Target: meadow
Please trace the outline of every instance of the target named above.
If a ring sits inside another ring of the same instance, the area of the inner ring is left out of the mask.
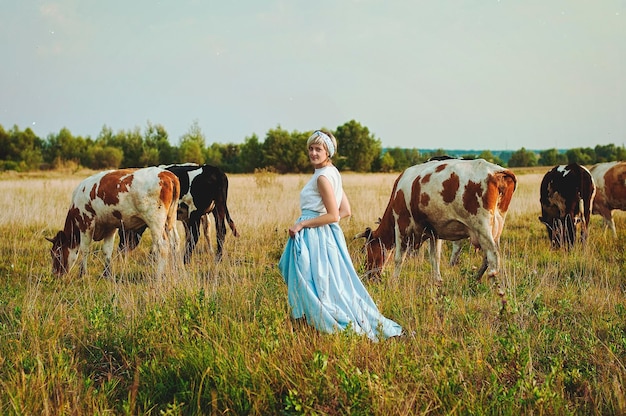
[[[359,414],[365,415],[448,414],[504,415],[531,414],[626,414],[626,267],[625,262],[626,214],[616,213],[618,240],[602,228],[601,218],[593,215],[588,243],[569,252],[551,250],[539,214],[539,185],[545,169],[517,170],[518,184],[501,240],[502,271],[499,277],[507,296],[504,308],[494,284],[486,276],[478,283],[472,278],[482,256],[465,246],[459,266],[452,267],[442,260],[443,287],[437,289],[432,280],[426,245],[406,261],[399,278],[393,278],[393,264],[389,263],[380,281],[364,281],[381,312],[402,325],[408,335],[375,343],[349,331],[329,335],[290,321],[286,287],[276,266],[288,236],[287,229],[299,215],[299,192],[309,175],[230,175],[229,209],[241,235],[236,239],[228,231],[223,261],[217,265],[202,238],[189,266],[174,265],[163,278],[156,279],[148,259],[149,233],[136,251],[127,256],[115,255],[113,263],[114,279],[102,279],[102,254],[97,243],[90,253],[88,275],[78,279],[76,270],[61,279],[52,276],[48,240],[63,226],[73,188],[91,171],[1,174],[0,184],[0,413],[9,415],[122,414],[158,415],[235,414]],[[356,268],[362,273],[363,241],[351,238],[383,214],[396,174],[344,174],[344,187],[352,203],[353,217],[341,222]]]

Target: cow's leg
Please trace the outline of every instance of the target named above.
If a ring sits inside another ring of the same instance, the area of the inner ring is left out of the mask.
[[[443,282],[440,271],[440,262],[442,247],[442,240],[434,237],[429,238],[429,256],[434,279],[437,286],[441,286],[442,282]]]
[[[588,237],[588,222],[582,217],[580,222],[580,226],[581,230],[580,231],[580,236],[581,242],[584,246],[585,245]]]
[[[583,224],[582,225],[581,233],[584,232],[584,235],[581,235],[582,241],[584,245],[587,241],[590,223],[590,219],[592,211],[592,202],[593,198],[586,198],[582,203],[583,208],[582,217]]]
[[[604,218],[605,226],[607,226],[611,231],[614,237],[617,238],[617,235],[615,223],[611,212],[609,212],[609,214],[608,218]]]
[[[80,242],[78,256],[81,257],[79,271],[79,276],[82,277],[86,274],[87,270],[87,262],[89,255],[89,251],[92,240],[92,236],[87,233],[81,233],[81,240]]]
[[[205,214],[201,216],[201,226],[204,237],[208,247],[209,251],[213,252],[213,248],[210,239],[210,218],[208,213]]]
[[[173,226],[169,227],[169,231],[167,233],[170,247],[170,251],[172,258],[176,259],[180,248],[180,237],[175,223]]]
[[[166,241],[168,232],[165,226],[161,226],[153,224],[147,226],[150,228],[153,237],[152,241],[151,254],[152,259],[157,262],[157,269],[156,273],[158,277],[162,276],[165,269],[165,263],[167,260],[169,252],[169,245]]]
[[[395,247],[394,260],[395,266],[394,271],[394,275],[393,273],[394,278],[398,278],[400,274],[402,265],[406,254],[406,246],[402,242],[398,242]]]
[[[461,251],[462,249],[463,243],[462,239],[457,241],[452,241],[452,250],[450,258],[450,266],[455,266],[459,263]]]
[[[225,218],[225,213],[223,208],[218,206],[213,212],[214,216],[216,231],[216,243],[217,247],[216,256],[216,261],[221,261],[223,252],[223,248],[225,240],[226,231]]]
[[[103,251],[105,258],[105,265],[103,273],[103,277],[109,278],[111,275],[111,267],[112,255],[114,248],[115,234],[115,230],[114,230],[104,237],[103,242]]]
[[[410,247],[415,250],[419,250],[422,241],[414,240],[415,237],[410,235],[408,236],[402,236],[399,230],[396,229],[394,261],[395,265],[393,277],[398,278],[400,274],[402,267],[408,253]]]
[[[615,224],[611,210],[605,207],[602,207],[594,209],[594,213],[599,214],[603,219],[603,223],[604,227],[610,229],[614,237],[617,237],[617,234]]]
[[[200,230],[200,219],[201,215],[196,215],[199,211],[194,211],[190,217],[186,229],[186,234],[187,234],[185,247],[184,260],[185,265],[191,261],[191,257],[199,238]]]

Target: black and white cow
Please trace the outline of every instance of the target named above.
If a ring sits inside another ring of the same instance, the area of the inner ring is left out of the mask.
[[[228,178],[219,168],[209,165],[181,164],[160,166],[175,174],[179,179],[181,191],[177,214],[177,219],[184,223],[186,234],[186,240],[184,258],[184,262],[188,263],[199,238],[202,218],[204,215],[212,212],[215,220],[217,246],[216,255],[216,261],[221,260],[223,253],[227,222],[234,236],[238,237],[238,232],[234,223],[230,216],[227,205],[228,189]],[[132,249],[136,247],[145,229],[129,232],[120,229],[120,249]]]
[[[559,248],[563,246],[569,249],[574,245],[576,238],[576,229],[580,227],[581,242],[585,242],[588,235],[588,225],[596,189],[592,176],[587,168],[575,163],[565,165],[556,166],[544,175],[540,189],[540,201],[542,213],[539,219],[545,226],[553,248]]]

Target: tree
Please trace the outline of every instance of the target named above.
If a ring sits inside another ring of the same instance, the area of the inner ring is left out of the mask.
[[[144,150],[144,143],[140,128],[136,127],[131,131],[131,130],[126,131],[122,130],[116,134],[115,139],[116,146],[123,151],[124,158],[122,162],[122,167],[141,167],[145,166],[142,161],[142,157]]]
[[[240,164],[243,172],[254,172],[255,169],[264,167],[263,162],[263,147],[255,133],[251,136],[245,138],[244,143],[240,147]]]
[[[0,160],[16,162],[17,163],[8,165],[20,170],[25,170],[38,169],[43,159],[42,152],[43,142],[29,127],[22,131],[16,126],[7,132],[0,126]]]
[[[478,158],[480,158],[492,163],[502,166],[504,165],[504,161],[498,157],[494,155],[493,154],[490,150],[486,150],[481,152],[478,156]]]
[[[509,167],[531,167],[537,165],[537,158],[534,152],[528,151],[523,147],[521,149],[513,153],[510,158],[508,162]]]
[[[389,167],[389,159],[385,160],[385,155],[389,154],[394,163],[391,167],[391,170],[402,171],[409,167],[423,162],[422,157],[417,149],[410,149],[395,147],[387,150],[387,151],[380,159],[381,170],[386,171]]]
[[[380,141],[369,132],[368,128],[363,126],[354,120],[352,120],[336,128],[335,136],[338,142],[338,153],[345,158],[342,168],[352,170],[358,172],[367,172],[371,171],[374,164],[381,156],[382,147]]]
[[[93,169],[115,169],[120,167],[124,157],[122,150],[115,147],[109,146],[103,147],[99,145],[94,145],[88,150],[92,155],[92,161],[89,167]]]
[[[143,151],[140,161],[144,167],[145,166],[164,164],[171,164],[177,162],[177,149],[170,143],[167,132],[161,124],[154,125],[149,122],[144,134]]]
[[[414,148],[412,149],[404,149],[405,154],[407,161],[407,167],[413,166],[417,164],[422,163],[425,161],[424,157],[420,154],[419,150]]]
[[[97,138],[95,144],[103,148],[108,147],[113,147],[122,151],[124,159],[121,164],[122,167],[141,167],[146,166],[146,162],[152,162],[145,159],[144,152],[144,142],[141,130],[137,127],[132,130],[121,130],[114,134],[110,128],[104,126]]]
[[[387,150],[383,155],[380,162],[381,166],[381,170],[387,172],[395,170],[399,171],[406,169],[409,165],[406,155],[403,149],[396,147]]]
[[[383,156],[381,158],[381,171],[385,172],[389,172],[393,171],[395,163],[395,162],[394,158],[390,152],[385,152]]]
[[[89,153],[89,149],[93,144],[92,139],[85,139],[79,136],[77,137],[73,136],[68,128],[62,128],[58,134],[49,134],[43,146],[43,151],[44,161],[53,164],[66,161],[72,161],[83,166],[89,166],[91,161]]]
[[[224,170],[228,172],[239,173],[241,172],[240,163],[240,146],[233,144],[218,145],[214,143],[211,147],[215,146],[220,156],[221,160],[220,167]]]
[[[592,148],[574,148],[570,149],[566,152],[568,163],[576,163],[582,165],[589,165],[594,164],[596,160],[595,153]]]
[[[269,130],[263,143],[264,167],[273,167],[277,172],[282,173],[293,172],[298,173],[310,170],[310,165],[306,148],[306,144],[309,134],[296,132],[289,133],[279,126],[275,129]]]
[[[180,140],[179,149],[180,162],[185,163],[192,163],[205,164],[205,138],[197,121],[194,121],[188,132],[183,135]]]
[[[559,152],[556,148],[551,148],[553,149],[548,149],[540,152],[539,161],[539,165],[544,166],[553,166],[567,163],[567,156]]]
[[[618,147],[613,144],[609,144],[607,145],[595,145],[594,151],[596,158],[595,163],[609,162],[611,161],[624,160],[624,147]]]
[[[205,163],[215,166],[223,168],[222,145],[214,143],[206,149],[205,156]]]

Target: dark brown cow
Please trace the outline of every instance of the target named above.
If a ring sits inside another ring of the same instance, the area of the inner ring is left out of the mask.
[[[395,276],[399,273],[407,248],[420,246],[424,240],[430,240],[430,259],[435,280],[438,285],[442,281],[440,271],[441,240],[458,241],[469,238],[472,244],[483,251],[483,263],[476,276],[480,278],[486,270],[491,278],[499,272],[500,262],[498,246],[508,208],[516,187],[516,177],[511,171],[481,159],[475,160],[448,159],[431,161],[408,168],[398,177],[394,185],[389,203],[378,227],[373,231],[369,228],[356,237],[366,237],[367,260],[366,268],[369,273],[379,277],[386,259],[386,251],[395,248]]]
[[[610,162],[597,164],[591,167],[590,172],[594,180],[596,187],[596,194],[593,203],[593,214],[598,214],[602,216],[605,224],[612,232],[616,238],[617,234],[613,217],[612,210],[619,210],[626,211],[626,162],[622,161],[620,162]]]
[[[178,220],[182,221],[185,227],[186,239],[184,258],[185,263],[189,262],[199,238],[202,217],[212,212],[215,220],[217,248],[216,253],[217,262],[222,258],[226,232],[226,224],[227,222],[234,236],[238,237],[238,232],[227,207],[228,187],[228,179],[222,170],[214,166],[189,163],[160,166],[172,172],[179,178],[181,188],[180,199],[178,207]],[[120,249],[133,249],[138,243],[145,228],[129,231],[120,229]]]
[[[582,243],[586,243],[590,215],[595,193],[595,186],[590,172],[584,167],[576,163],[556,166],[544,175],[540,189],[540,201],[542,213],[539,219],[546,227],[548,236],[554,249],[564,246],[569,249],[574,245],[576,238],[576,229],[580,227],[580,234]]]
[[[114,246],[115,233],[117,229],[135,230],[147,226],[152,232],[152,251],[158,261],[158,275],[162,273],[169,253],[176,252],[179,241],[175,225],[177,205],[180,191],[179,179],[172,173],[156,167],[140,169],[124,169],[101,172],[83,180],[74,191],[64,227],[53,239],[47,239],[53,244],[51,252],[54,274],[61,275],[67,273],[82,252],[80,271],[81,277],[86,271],[90,242],[104,240],[103,249],[105,256],[104,276],[111,275],[110,263]]]

